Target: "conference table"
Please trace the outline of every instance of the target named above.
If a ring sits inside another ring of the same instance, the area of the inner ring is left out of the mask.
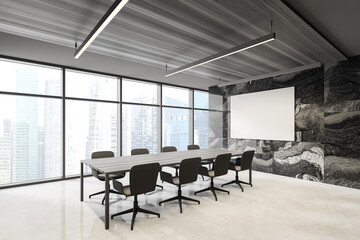
[[[169,152],[153,154],[126,156],[106,158],[99,158],[95,159],[81,160],[80,173],[80,201],[83,202],[84,180],[83,181],[84,173],[84,164],[104,174],[105,174],[105,229],[109,229],[109,193],[110,189],[109,180],[110,182],[109,176],[110,174],[122,172],[128,172],[133,166],[142,164],[153,163],[157,162],[162,166],[169,166],[180,163],[184,159],[197,157],[201,157],[202,161],[215,159],[217,155],[221,154],[230,153],[234,156],[242,155],[241,153],[236,151],[215,149],[200,149],[196,150],[186,151]]]

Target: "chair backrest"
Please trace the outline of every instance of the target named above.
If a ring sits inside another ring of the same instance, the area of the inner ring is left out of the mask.
[[[131,155],[136,155],[149,154],[149,150],[145,148],[140,148],[136,149],[132,149],[131,151]]]
[[[98,152],[93,152],[91,156],[92,159],[101,158],[114,157],[114,153],[111,151],[96,151]],[[91,168],[92,172],[92,175],[97,178],[99,178],[99,176],[100,172],[96,171],[98,170],[92,169]]]
[[[162,148],[162,152],[176,152],[177,150],[178,149],[174,146],[166,146]]]
[[[228,154],[221,154],[216,157],[213,169],[215,172],[215,176],[219,176],[227,174],[229,165],[231,158],[231,153],[226,153]]]
[[[193,150],[200,149],[200,146],[198,145],[188,145],[187,148],[189,150]]]
[[[254,155],[255,151],[253,150],[249,151],[245,151],[242,155],[240,163],[241,169],[242,170],[246,170],[251,168]]]
[[[91,156],[92,159],[101,158],[114,157],[114,153],[111,151],[96,151],[98,152],[93,152]]]
[[[185,184],[189,183],[194,182],[197,180],[198,173],[201,162],[201,158],[199,157],[195,158],[190,158],[182,160],[180,164],[179,173],[179,178],[180,184]]]
[[[160,164],[158,163],[152,163],[148,164],[144,164],[133,166],[130,171],[130,187],[131,195],[136,195],[145,193],[150,192],[155,190],[158,173],[160,169]]]

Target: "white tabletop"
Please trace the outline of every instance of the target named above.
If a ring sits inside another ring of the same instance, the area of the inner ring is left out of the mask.
[[[132,167],[136,165],[157,162],[162,166],[174,165],[180,163],[184,159],[197,157],[201,157],[202,160],[207,160],[216,158],[217,155],[221,154],[230,153],[234,156],[241,155],[241,153],[229,150],[209,149],[197,149],[199,150],[182,151],[151,154],[137,155],[106,158],[99,158],[95,159],[83,160],[81,162],[102,173],[109,173],[122,172],[129,171]]]

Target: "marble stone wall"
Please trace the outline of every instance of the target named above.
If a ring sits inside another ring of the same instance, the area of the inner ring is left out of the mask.
[[[350,60],[331,65],[325,68],[325,79],[324,84],[325,88],[324,97],[324,144],[325,166],[325,177],[324,181],[327,183],[356,188],[360,189],[360,56]]]
[[[242,139],[229,139],[229,113],[225,112],[222,119],[224,124],[219,129],[219,115],[210,118],[210,131],[217,134],[210,134],[209,146],[213,148],[227,148],[237,150],[255,150],[256,152],[253,163],[253,169],[260,171],[309,180],[356,188],[360,189],[360,56],[346,61],[327,66],[291,74],[274,77],[223,87],[212,87],[208,90],[213,94],[223,96],[223,102],[217,100],[218,108],[228,112],[230,96],[287,87],[295,86],[295,134],[296,138],[295,142]]]

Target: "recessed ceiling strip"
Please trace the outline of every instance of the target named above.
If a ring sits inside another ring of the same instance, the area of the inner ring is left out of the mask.
[[[120,11],[125,5],[129,0],[116,0],[110,8],[105,14],[86,38],[82,44],[80,46],[75,52],[74,57],[76,59],[78,59],[81,55],[87,48],[96,38],[112,20]]]
[[[298,72],[315,68],[321,67],[323,63],[319,62],[315,62],[317,63],[314,63],[306,65],[293,68],[279,71],[265,74],[260,75],[242,79],[237,80],[239,81],[235,81],[219,84],[218,87],[222,87],[239,83],[262,79],[270,77],[273,77],[286,74]]]
[[[166,76],[167,77],[198,66],[211,62],[230,55],[249,49],[262,44],[266,43],[275,39],[275,33],[271,33],[271,34],[266,35],[250,41],[231,48],[218,53],[207,57],[196,61],[173,70],[169,72]]]

